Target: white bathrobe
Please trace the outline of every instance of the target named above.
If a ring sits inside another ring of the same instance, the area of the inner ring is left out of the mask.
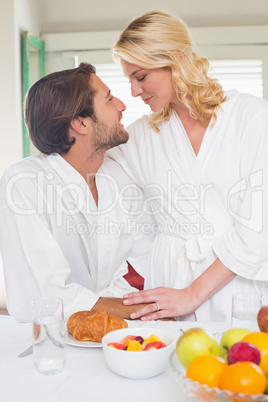
[[[158,224],[158,233],[150,254],[150,267],[145,282],[145,288],[160,286],[183,288],[188,285],[218,258],[232,271],[239,275],[201,306],[195,313],[196,320],[230,321],[231,315],[231,295],[235,292],[252,290],[263,294],[267,304],[268,300],[268,104],[265,100],[242,94],[235,90],[226,92],[228,99],[218,112],[216,124],[207,128],[198,155],[196,156],[183,126],[177,114],[174,110],[170,120],[161,124],[159,134],[151,129],[146,115],[128,127],[130,138],[128,143],[109,151],[109,155],[118,161],[144,191],[148,209],[151,210]],[[194,319],[191,315],[181,319]]]
[[[96,176],[96,183],[98,191],[98,208],[88,187],[82,176],[57,153],[48,156],[42,155],[27,158],[9,167],[2,176],[0,183],[0,249],[2,254],[4,274],[6,281],[7,305],[9,313],[22,321],[31,321],[31,300],[43,296],[55,296],[63,298],[66,320],[74,311],[91,309],[100,296],[121,296],[132,289],[122,277],[127,271],[127,259],[141,275],[143,275],[152,238],[152,233],[137,230],[142,209],[142,194],[116,162],[107,158]]]

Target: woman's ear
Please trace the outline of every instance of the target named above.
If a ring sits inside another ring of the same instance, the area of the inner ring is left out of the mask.
[[[178,49],[176,49],[176,51],[180,57],[181,57],[183,62],[185,61],[185,57],[183,51],[182,51]]]
[[[70,124],[73,130],[80,134],[87,134],[88,132],[90,122],[90,118],[88,117],[83,118],[83,117],[78,116],[78,117],[70,121]]]

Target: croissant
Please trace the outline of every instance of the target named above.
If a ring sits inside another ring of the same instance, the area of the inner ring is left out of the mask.
[[[68,320],[67,325],[67,329],[70,334],[77,340],[82,341],[86,341],[101,342],[102,338],[106,333],[119,329],[129,327],[126,321],[119,317],[114,315],[110,315],[104,310],[91,310],[89,311],[79,311],[71,315]]]

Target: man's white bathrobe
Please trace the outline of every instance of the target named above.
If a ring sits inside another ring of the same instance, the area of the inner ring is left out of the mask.
[[[150,268],[145,281],[145,288],[160,286],[183,288],[189,284],[218,258],[232,271],[236,273],[237,277],[200,307],[194,315],[197,320],[229,321],[231,314],[231,296],[233,292],[253,290],[262,293],[268,303],[268,103],[262,99],[241,94],[235,90],[226,92],[228,99],[218,111],[216,125],[207,127],[199,153],[195,155],[185,130],[177,114],[174,110],[170,120],[161,124],[157,133],[150,128],[147,115],[140,119],[128,127],[130,140],[119,148],[109,151],[111,157],[117,160],[143,189],[145,194],[147,209],[152,211],[158,225],[158,233],[150,254]],[[194,319],[192,316],[181,319]]]
[[[127,273],[127,259],[140,274],[144,275],[147,259],[152,237],[149,226],[145,231],[137,230],[136,224],[141,216],[142,196],[132,181],[117,163],[107,157],[96,176],[96,183],[98,191],[98,208],[88,187],[82,176],[57,153],[48,156],[42,155],[27,158],[9,167],[2,176],[0,183],[0,245],[6,282],[7,304],[9,313],[22,321],[31,321],[31,300],[43,296],[55,296],[63,298],[66,320],[74,311],[91,309],[100,296],[121,296],[132,289],[122,276]]]

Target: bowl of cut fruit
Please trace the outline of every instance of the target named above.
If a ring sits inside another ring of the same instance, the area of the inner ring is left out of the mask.
[[[155,328],[149,328],[142,327],[138,328],[127,328],[114,331],[107,334],[102,338],[103,351],[105,360],[109,368],[115,373],[124,377],[136,379],[143,379],[153,377],[160,374],[168,368],[170,356],[175,347],[176,339],[172,334],[166,331]]]

